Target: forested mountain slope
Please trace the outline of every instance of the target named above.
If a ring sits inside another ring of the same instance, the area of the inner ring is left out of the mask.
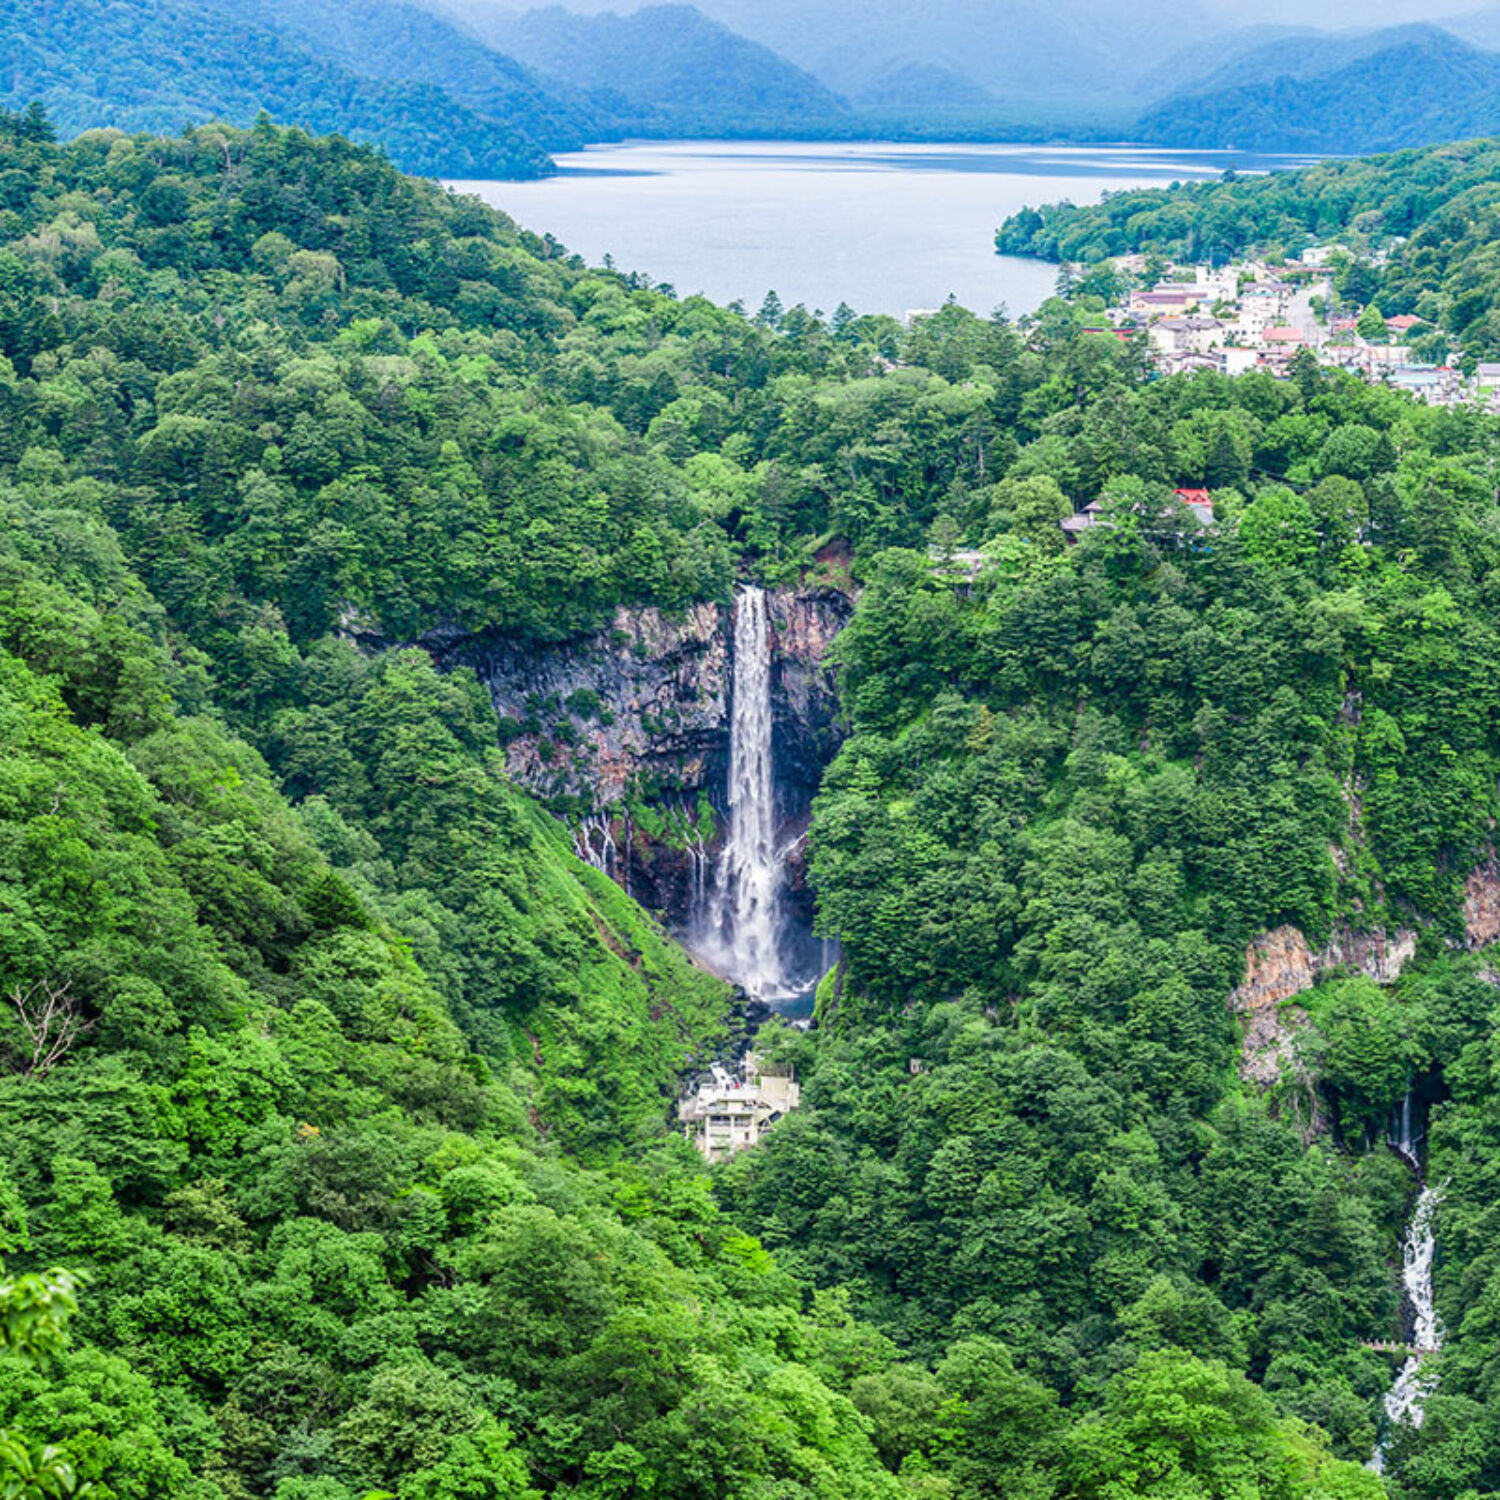
[[[1224,261],[1250,252],[1294,256],[1310,243],[1335,239],[1357,249],[1390,249],[1385,266],[1352,265],[1344,275],[1359,278],[1349,295],[1361,303],[1376,299],[1387,316],[1410,311],[1451,332],[1475,357],[1492,358],[1500,353],[1500,284],[1489,248],[1496,236],[1500,143],[1491,137],[1358,160],[1339,161],[1241,179],[1121,192],[1093,207],[1064,203],[1028,208],[1006,220],[996,234],[996,248],[1005,253],[1090,262],[1134,251],[1156,251],[1185,260]]]
[[[1274,152],[1369,153],[1494,132],[1500,128],[1500,55],[1482,51],[1435,27],[1396,28],[1340,45],[1297,39],[1272,44],[1264,51],[1237,60],[1222,72],[1153,106],[1141,116],[1130,134],[1143,141],[1170,146]]]
[[[915,324],[767,307],[756,321],[583,265],[478,203],[402,177],[372,151],[270,126],[50,145],[0,120],[0,839],[1,1226],[10,1275],[58,1264],[90,1275],[70,1350],[48,1371],[0,1351],[0,1423],[63,1446],[99,1496],[429,1500],[1159,1496],[1438,1500],[1500,1487],[1492,1344],[1495,991],[1466,883],[1489,868],[1500,768],[1494,417],[1427,409],[1338,375],[1145,381],[1136,349],[1087,332],[1091,308],[1054,301],[1022,329],[950,308]],[[490,629],[519,645],[606,628],[617,605],[725,600],[739,575],[779,584],[815,576],[843,558],[864,588],[839,650],[849,738],[827,778],[812,838],[820,919],[846,946],[811,1033],[761,1037],[803,1076],[806,1102],[761,1148],[709,1173],[669,1125],[674,1078],[736,1024],[725,988],[691,967],[626,896],[569,855],[563,826],[505,782],[495,710],[469,672],[438,673],[427,648]],[[1410,1083],[1429,1112],[1449,1346],[1425,1427],[1396,1439],[1384,1481],[1366,1470],[1392,1361],[1361,1344],[1399,1333],[1395,1252],[1413,1181],[1378,1138]],[[1397,986],[1336,965],[1271,1013],[1282,1072],[1257,1079],[1226,1003],[1255,937],[1295,925],[1314,947],[1411,929]],[[1065,551],[1059,517],[1101,496],[1113,522]],[[1219,521],[1192,532],[1171,490],[1210,485]],[[988,549],[975,578],[943,560],[962,541]]]
[[[424,85],[439,89],[470,111],[525,133],[546,151],[578,150],[586,141],[602,139],[610,125],[577,93],[564,99],[515,58],[481,43],[430,10],[395,0],[204,0],[208,7],[242,22],[251,22],[315,56],[367,78],[397,85]]]
[[[458,8],[481,38],[553,79],[589,91],[599,113],[624,134],[743,135],[847,127],[851,115],[846,104],[819,81],[759,43],[747,40],[688,5],[651,5],[622,16],[609,11],[587,16],[552,6],[512,15],[484,5]]]
[[[173,134],[185,125],[217,120],[248,126],[262,110],[315,132],[336,131],[355,139],[379,142],[402,168],[425,174],[476,177],[536,176],[551,169],[546,147],[581,144],[557,119],[568,111],[533,86],[507,97],[503,114],[478,113],[429,81],[419,66],[384,74],[342,66],[323,46],[307,47],[254,20],[254,11],[178,0],[111,0],[105,5],[79,5],[70,0],[3,0],[0,11],[0,102],[17,108],[40,98],[62,134],[71,135],[100,125]]]

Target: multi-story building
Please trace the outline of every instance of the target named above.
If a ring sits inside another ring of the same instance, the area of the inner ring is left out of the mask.
[[[713,1066],[709,1080],[699,1085],[697,1092],[679,1101],[678,1112],[686,1136],[709,1162],[720,1161],[738,1151],[758,1144],[765,1130],[800,1103],[800,1088],[790,1070],[767,1066],[753,1053],[746,1055],[740,1077],[719,1065]]]

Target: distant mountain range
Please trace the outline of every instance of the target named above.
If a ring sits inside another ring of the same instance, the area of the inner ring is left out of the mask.
[[[1231,148],[1244,151],[1364,154],[1500,132],[1500,54],[1483,51],[1435,25],[1412,25],[1353,36],[1287,35],[1236,55],[1202,81],[1176,93],[1142,115],[1132,133],[1143,142],[1188,148]]]
[[[621,134],[737,135],[844,126],[851,113],[847,102],[822,83],[760,43],[746,39],[686,4],[650,6],[624,16],[608,12],[584,16],[555,6],[519,14],[500,13],[487,6],[448,0],[449,7],[480,39],[534,69],[553,86],[586,89],[596,110]]]
[[[417,83],[441,88],[461,105],[488,119],[510,123],[548,151],[577,149],[609,128],[596,104],[577,91],[541,80],[519,60],[491,47],[448,18],[401,0],[192,0],[275,33],[295,45],[358,74],[385,82]]]
[[[1133,90],[1141,59],[1165,56],[1224,28],[1207,7],[1187,0],[1158,0],[1125,6],[1114,0],[927,0],[697,0],[701,9],[742,33],[763,42],[868,108],[891,107],[909,86],[908,69],[940,69],[967,88],[993,97],[996,114],[1045,111],[1058,120],[1064,112],[1088,115],[1141,102]],[[889,80],[894,96],[881,97],[881,80]]]
[[[1429,24],[1340,33],[1267,23],[1227,29],[1214,11],[1177,0],[1123,7],[1114,0],[857,0],[794,0],[721,0],[649,5],[621,16],[587,0],[511,12],[478,0],[0,0],[0,105],[17,108],[38,97],[66,135],[100,124],[170,133],[214,117],[247,124],[263,109],[279,120],[381,143],[401,168],[451,178],[536,176],[553,170],[552,153],[629,136],[1139,140],[1169,147],[1359,154],[1500,131],[1500,7]]]
[[[534,113],[520,97],[503,118],[483,116],[431,83],[381,79],[352,71],[324,51],[305,48],[287,35],[198,0],[0,0],[0,103],[16,106],[39,97],[60,131],[68,136],[98,125],[175,134],[184,124],[216,119],[247,125],[264,109],[279,121],[381,143],[398,164],[418,173],[491,176],[535,176],[550,169],[548,150],[566,143],[550,129],[550,118]]]
[[[0,0],[0,105],[18,107],[39,98],[65,136],[99,125],[172,134],[186,124],[215,119],[247,125],[264,109],[280,122],[382,144],[399,167],[421,174],[465,178],[529,177],[553,170],[550,153],[634,135],[852,132],[849,106],[826,86],[773,53],[685,6],[656,6],[627,17],[574,17],[560,10],[535,12],[503,28],[536,67],[527,65],[454,19],[395,0]]]

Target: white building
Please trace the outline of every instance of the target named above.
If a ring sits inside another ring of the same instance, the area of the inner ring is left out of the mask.
[[[714,1064],[709,1081],[702,1083],[696,1093],[679,1100],[678,1112],[686,1136],[709,1162],[721,1161],[740,1150],[754,1146],[769,1127],[800,1103],[800,1087],[790,1072],[766,1068],[753,1053],[746,1056],[742,1076],[737,1078],[725,1068]]]
[[[1283,323],[1288,308],[1289,298],[1288,288],[1278,282],[1258,282],[1242,291],[1239,301],[1239,324],[1249,340],[1258,339],[1266,329]]]
[[[1187,353],[1208,353],[1224,341],[1225,325],[1212,316],[1196,314],[1187,317],[1161,319],[1151,325],[1148,337],[1153,350],[1160,354]]]

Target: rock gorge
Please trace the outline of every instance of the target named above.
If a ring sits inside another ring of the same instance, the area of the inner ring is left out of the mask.
[[[511,776],[576,823],[578,853],[604,870],[677,933],[686,937],[705,907],[726,835],[735,659],[734,607],[702,602],[674,614],[654,607],[620,608],[605,628],[560,642],[543,642],[490,633],[427,643],[441,667],[469,666],[489,689],[499,719]],[[776,839],[786,858],[785,895],[790,912],[789,940],[809,951],[813,899],[806,883],[803,841],[819,779],[842,739],[830,646],[853,612],[849,594],[826,586],[767,590],[764,597],[769,634],[769,683]]]

